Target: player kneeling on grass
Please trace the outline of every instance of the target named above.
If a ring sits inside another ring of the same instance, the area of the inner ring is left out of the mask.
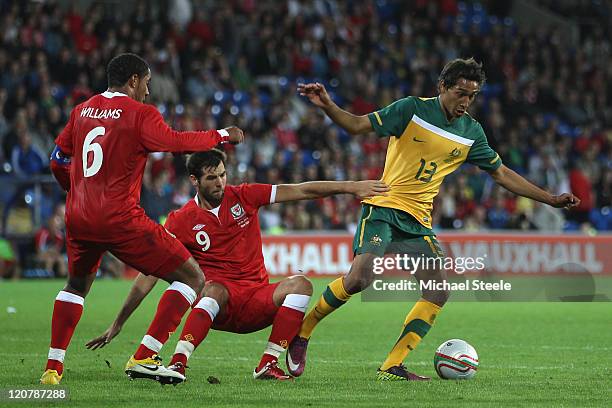
[[[207,280],[200,299],[196,303],[186,321],[169,368],[184,375],[188,359],[195,349],[205,338],[210,328],[236,333],[248,333],[257,331],[272,325],[272,330],[262,357],[253,374],[254,379],[292,379],[278,365],[278,358],[298,332],[312,293],[312,284],[303,276],[294,276],[270,285],[264,262],[258,216],[259,207],[274,203],[319,198],[335,194],[348,193],[360,198],[384,195],[389,188],[380,181],[337,182],[322,181],[283,185],[256,184],[226,185],[225,153],[217,150],[193,153],[186,162],[191,181],[197,192],[195,198],[178,210],[171,212],[164,226],[188,249],[205,273]],[[122,309],[113,323],[103,335],[89,342],[87,346],[94,349],[104,346],[117,335],[128,318],[156,283],[157,278],[139,274]]]

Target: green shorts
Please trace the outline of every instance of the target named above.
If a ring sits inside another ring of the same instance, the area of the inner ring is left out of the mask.
[[[444,253],[432,229],[426,227],[420,224],[412,215],[400,210],[363,204],[361,216],[353,242],[353,254],[371,253],[381,257],[387,253],[406,253],[413,256],[438,257],[444,257]]]

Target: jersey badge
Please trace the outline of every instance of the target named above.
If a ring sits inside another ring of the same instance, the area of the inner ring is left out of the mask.
[[[242,217],[244,215],[244,211],[240,203],[238,203],[231,207],[231,212],[234,219],[238,219]]]
[[[446,163],[450,163],[454,162],[455,159],[461,156],[462,152],[457,148],[455,148],[449,153],[449,157],[443,161]]]
[[[195,225],[192,229],[192,230],[197,231],[201,230],[205,225],[206,224],[199,224]]]
[[[373,245],[380,246],[382,243],[382,239],[377,235],[375,235],[371,238],[370,243]]]

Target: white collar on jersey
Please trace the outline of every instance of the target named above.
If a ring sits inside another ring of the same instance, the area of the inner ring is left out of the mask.
[[[116,96],[127,96],[126,94],[119,92],[113,92],[106,90],[108,91],[103,92],[101,95],[107,98],[112,98]]]
[[[206,209],[206,211],[208,211],[212,213],[218,218],[219,218],[219,212],[221,205],[218,205],[220,206],[210,209]],[[197,206],[201,208],[199,205],[199,199],[197,193],[194,198],[195,201]]]

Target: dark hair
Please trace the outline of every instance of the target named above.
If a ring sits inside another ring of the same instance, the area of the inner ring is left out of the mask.
[[[486,79],[484,71],[482,68],[482,64],[475,61],[473,57],[468,59],[454,59],[446,64],[439,76],[439,80],[447,89],[457,84],[458,79],[463,78],[469,81],[477,81],[480,87],[485,83]]]
[[[149,72],[149,66],[147,62],[138,55],[131,53],[126,53],[115,56],[108,64],[107,69],[108,88],[124,86],[131,77],[135,74],[142,78]]]
[[[202,178],[204,168],[209,168],[211,167],[216,168],[221,163],[225,164],[226,158],[226,154],[220,150],[216,149],[212,149],[207,151],[199,152],[194,153],[188,156],[186,163],[188,174],[194,176],[198,179]]]

